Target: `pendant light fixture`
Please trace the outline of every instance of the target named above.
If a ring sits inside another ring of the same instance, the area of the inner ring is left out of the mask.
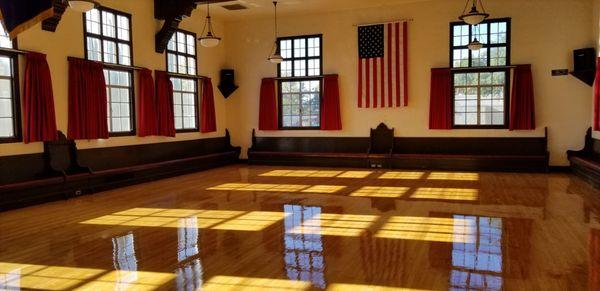
[[[480,50],[483,46],[483,44],[478,40],[477,36],[479,33],[479,25],[475,25],[474,28],[474,35],[475,33],[474,39],[467,45],[468,49],[472,51],[476,51]]]
[[[84,13],[90,11],[98,6],[98,3],[94,1],[86,0],[69,0],[68,3],[70,8],[76,11]]]
[[[468,5],[471,0],[467,0],[463,13],[459,18],[462,22],[463,21],[468,24],[472,25],[476,25],[482,22],[490,16],[485,10],[481,1],[483,0],[472,0],[472,5],[471,10],[467,14]],[[482,12],[479,11],[477,6],[478,2]]]
[[[210,48],[218,46],[220,42],[221,38],[216,36],[213,31],[212,23],[210,13],[210,1],[211,0],[207,1],[207,16],[205,22],[204,28],[200,38],[199,37],[200,44],[204,47]]]
[[[280,53],[280,49],[278,45],[278,34],[277,13],[277,1],[273,1],[274,8],[275,12],[275,38],[273,47],[269,56],[268,59],[271,63],[278,64],[282,63],[283,59],[283,58]]]

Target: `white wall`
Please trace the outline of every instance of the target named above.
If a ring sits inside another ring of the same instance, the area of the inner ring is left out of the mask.
[[[302,131],[257,132],[262,136],[367,136],[370,129],[382,121],[395,128],[397,136],[415,137],[420,136],[484,137],[495,136],[542,136],[544,127],[549,127],[551,159],[551,165],[567,165],[565,150],[579,148],[583,142],[583,134],[591,122],[589,111],[591,88],[573,77],[551,77],[551,69],[572,68],[572,49],[594,46],[596,39],[592,37],[592,0],[485,0],[487,10],[495,17],[512,17],[512,64],[533,64],[538,130],[512,133],[506,130],[466,130],[436,131],[428,129],[430,67],[449,67],[449,23],[456,20],[464,4],[463,0],[432,0],[376,9],[347,10],[338,12],[284,17],[280,18],[280,36],[286,36],[323,33],[324,65],[324,74],[336,73],[340,75],[341,101],[343,132]],[[409,104],[408,108],[380,109],[358,109],[356,103],[357,34],[355,24],[394,20],[405,18],[415,19],[409,25]],[[226,22],[228,40],[226,64],[234,68],[240,88],[227,102],[227,124],[231,126],[234,144],[247,148],[251,142],[251,130],[258,127],[258,107],[260,80],[264,77],[276,76],[276,67],[266,61],[273,40],[272,19]]]

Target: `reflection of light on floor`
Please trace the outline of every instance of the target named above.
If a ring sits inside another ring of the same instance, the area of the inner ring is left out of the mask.
[[[285,247],[284,258],[287,276],[290,280],[309,281],[315,286],[321,289],[325,289],[326,285],[324,275],[325,263],[324,261],[322,236],[318,234],[303,233],[299,234],[286,232],[284,238],[284,243]],[[284,224],[285,230],[293,229],[301,225],[305,222],[321,214],[321,207],[297,205],[284,205],[284,212],[288,214],[284,220]]]
[[[137,271],[113,271],[98,269],[39,265],[10,263],[0,262],[0,283],[4,284],[5,289],[11,290],[28,289],[51,290],[76,290],[80,289],[95,290],[104,289],[113,290],[119,281],[119,278],[128,277],[132,277],[130,273],[135,273],[136,281],[129,283],[127,287],[137,290],[154,290],[159,288],[174,279],[175,275],[170,273],[147,272]]]
[[[260,176],[271,177],[322,177],[320,178],[329,177],[334,177],[343,172],[341,171],[337,171],[315,170],[274,170],[266,173],[260,174]]]
[[[203,273],[202,267],[200,259],[194,259],[176,270],[175,273],[177,277],[176,280],[177,290],[201,290]]]
[[[452,265],[453,269],[450,275],[450,287],[471,290],[502,290],[502,286],[503,282],[502,277],[502,218],[497,218],[455,215],[454,219],[462,219],[471,221],[471,224],[475,226],[474,243],[453,242],[452,259]]]
[[[393,291],[391,290],[400,291],[424,291],[424,289],[401,288],[397,287],[378,286],[374,285],[350,284],[338,283],[334,283],[329,286],[326,290],[331,291],[361,291],[365,290],[372,291]]]
[[[467,173],[447,172],[433,172],[428,175],[427,179],[432,180],[450,180],[471,181],[479,181],[479,174],[477,173]]]
[[[325,185],[316,185],[303,190],[301,191],[304,193],[335,193],[347,187],[345,186]]]
[[[113,264],[117,272],[115,289],[120,290],[127,289],[138,280],[137,273],[137,261],[135,252],[134,235],[130,233],[126,235],[112,238],[113,248]]]
[[[113,225],[150,227],[160,227],[177,228],[181,227],[180,223],[180,219],[194,217],[197,219],[197,227],[224,230],[255,231],[259,231],[283,219],[284,215],[282,212],[247,211],[207,210],[171,209],[151,209],[136,208],[119,212],[81,222],[83,224]]]
[[[422,179],[425,173],[423,172],[387,172],[383,174],[377,179],[394,179],[411,180],[415,180]]]
[[[394,198],[398,198],[405,194],[410,188],[406,187],[382,187],[370,186],[366,186],[361,188],[350,194],[350,196],[363,197],[373,197]]]
[[[359,236],[363,234],[378,217],[373,215],[334,214],[321,213],[303,222],[302,224],[291,229],[286,230],[286,233],[305,234],[313,234],[335,236]]]
[[[456,188],[417,188],[414,193],[410,195],[410,198],[417,199],[428,199],[451,200],[455,200],[474,201],[478,199],[478,189]]]
[[[476,226],[472,221],[464,219],[448,218],[422,217],[393,216],[382,226],[375,236],[379,238],[402,239],[427,241],[450,242],[464,242],[468,243],[474,241],[474,235],[476,231]]]
[[[228,183],[217,186],[209,188],[206,190],[227,191],[247,191],[270,192],[292,192],[315,193],[334,193],[340,190],[345,188],[345,186],[331,185],[302,185],[280,184],[261,184],[239,183]]]
[[[239,183],[227,183],[221,185],[209,188],[206,190],[231,191],[253,191],[276,192],[297,192],[310,186],[308,185],[304,185],[282,184],[261,184]]]
[[[269,290],[307,290],[311,288],[310,282],[267,278],[256,278],[232,276],[216,276],[209,279],[202,287],[202,291],[223,290],[248,290],[250,291],[254,290],[258,291]]]
[[[364,178],[368,176],[374,172],[371,171],[347,171],[337,176],[337,178]]]
[[[177,253],[178,261],[182,262],[186,260],[199,254],[198,239],[198,219],[194,216],[179,219],[178,236],[178,246]]]
[[[224,222],[212,227],[211,229],[224,230],[253,231],[258,231],[262,230],[279,221],[283,220],[285,214],[281,212],[252,211],[248,213],[231,220],[224,221]]]

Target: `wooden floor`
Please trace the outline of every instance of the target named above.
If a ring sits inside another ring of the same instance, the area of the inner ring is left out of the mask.
[[[460,173],[340,169],[230,166],[213,170],[9,212],[0,213],[0,290],[35,289],[141,290],[154,289],[183,290],[393,290],[600,290],[600,192],[568,174]]]

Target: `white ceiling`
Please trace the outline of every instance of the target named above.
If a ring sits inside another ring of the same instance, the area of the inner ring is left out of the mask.
[[[278,0],[278,14],[283,15],[307,14],[325,12],[345,10],[360,9],[382,7],[417,2],[432,1],[430,0]],[[273,0],[234,0],[211,5],[211,13],[220,18],[229,21],[233,21],[241,19],[255,18],[272,17],[273,13]],[[229,11],[219,6],[237,4],[249,7],[245,10]],[[199,10],[206,10],[204,4]]]

